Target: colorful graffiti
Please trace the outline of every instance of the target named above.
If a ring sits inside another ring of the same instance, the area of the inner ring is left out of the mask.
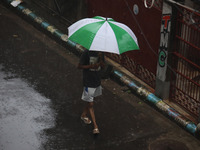
[[[161,23],[160,38],[159,54],[158,61],[156,77],[158,79],[161,81],[165,82],[166,78],[167,70],[168,49],[170,36],[171,28],[172,9],[168,4],[164,3],[163,4],[162,19]]]
[[[160,37],[161,37],[160,41],[160,45],[159,60],[159,66],[161,67],[165,67],[166,63],[165,60],[166,62],[167,55],[168,43],[170,30],[171,24],[171,15],[163,15],[162,20],[161,30],[161,34]]]

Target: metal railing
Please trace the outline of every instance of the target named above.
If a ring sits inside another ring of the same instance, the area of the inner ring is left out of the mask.
[[[176,30],[175,41],[175,45],[173,55],[173,62],[172,64],[173,70],[171,86],[171,94],[170,96],[171,100],[178,104],[192,114],[197,117],[199,116],[200,100],[200,13],[184,7],[180,6],[176,6],[177,10]]]

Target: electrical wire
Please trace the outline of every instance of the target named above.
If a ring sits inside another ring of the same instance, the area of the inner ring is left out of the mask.
[[[33,3],[42,7],[48,9],[52,12],[58,16],[63,20],[67,22],[68,24],[72,24],[72,21],[71,21],[66,18],[62,16],[57,12],[51,8],[43,2],[39,1],[35,2],[37,1],[33,1]]]
[[[154,51],[146,37],[141,27],[140,26],[140,25],[132,11],[131,8],[130,8],[128,3],[127,0],[124,0],[124,2],[125,2],[128,9],[130,11],[133,18],[139,28],[140,32],[141,32],[141,36],[142,34],[146,42],[150,48],[154,53],[155,54],[157,55],[158,54]]]
[[[140,25],[135,16],[131,10],[129,5],[127,1],[128,0],[124,0],[124,2],[125,2],[127,7],[131,14],[134,20],[139,28],[140,31],[143,36],[151,51],[158,57],[160,56],[154,51],[149,42],[142,29],[140,26]],[[176,73],[168,63],[167,64],[168,69],[169,68],[172,73],[174,73],[174,74],[176,77]]]
[[[140,31],[148,45],[150,49],[155,55],[159,57],[159,55],[154,51],[145,35],[141,27],[140,26],[140,25],[135,16],[130,8],[129,4],[128,4],[127,0],[124,0],[124,2],[125,2],[127,7],[136,23],[140,30]],[[172,73],[176,76],[174,77],[177,77],[177,74],[171,66],[167,63],[168,64],[166,64],[168,68],[171,72]],[[180,11],[181,14],[184,15],[183,10],[182,12],[178,6],[176,6],[177,10]],[[191,12],[193,12],[192,16],[194,13],[195,12],[193,11],[198,12],[194,10]],[[196,24],[192,24],[194,25],[198,28],[199,28]],[[190,18],[191,19],[192,19],[191,15]],[[168,53],[169,55],[169,52]]]

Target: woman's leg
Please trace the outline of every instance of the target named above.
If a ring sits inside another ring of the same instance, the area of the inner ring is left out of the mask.
[[[93,105],[94,105],[93,102],[89,102],[88,105],[88,107],[91,117],[92,120],[94,125],[94,129],[98,129],[98,128],[95,117]]]
[[[87,117],[88,111],[89,113],[88,105],[88,103],[84,108],[83,112],[82,113],[81,117]]]

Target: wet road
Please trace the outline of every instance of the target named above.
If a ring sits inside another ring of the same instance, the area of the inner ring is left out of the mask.
[[[50,128],[54,126],[54,111],[50,107],[51,101],[37,92],[27,83],[21,79],[16,77],[14,73],[1,71],[0,73],[0,96],[1,94],[0,103],[0,136],[0,149],[3,150],[26,150],[24,149],[31,150],[35,150],[40,148],[39,146],[43,143],[45,138],[37,138],[43,136],[42,131],[46,128]],[[0,67],[1,70],[3,69],[1,65]]]
[[[101,134],[97,137],[92,135],[92,126],[83,124],[80,119],[80,115],[84,104],[80,99],[82,91],[82,87],[81,70],[76,69],[78,58],[65,48],[61,46],[10,11],[6,8],[0,5],[0,62],[1,66],[0,79],[0,149],[5,150],[72,150],[94,149],[96,150],[109,149],[120,150],[124,149],[131,150],[164,150],[168,149],[173,150],[195,150],[200,149],[200,141],[188,133],[144,102],[139,98],[129,92],[126,87],[118,85],[117,83],[109,79],[102,81],[103,91],[103,95],[95,100],[95,110],[97,121]]]

